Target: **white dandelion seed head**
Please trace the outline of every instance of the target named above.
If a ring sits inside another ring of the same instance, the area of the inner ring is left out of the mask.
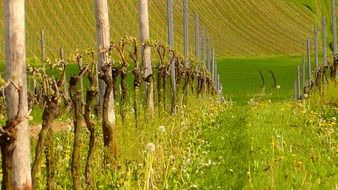
[[[170,155],[169,158],[170,160],[174,160],[175,158],[175,156],[174,155]]]
[[[280,85],[277,85],[276,88],[279,89],[281,88]]]
[[[185,159],[185,165],[190,165],[191,163],[191,159],[187,159],[186,161]]]
[[[155,151],[155,144],[152,143],[148,143],[145,147],[146,152],[150,152],[150,153]]]
[[[59,145],[55,148],[59,151],[62,151],[63,150],[63,146]]]
[[[308,98],[308,94],[304,94],[304,98],[307,99]]]
[[[159,132],[164,133],[165,131],[165,126],[159,126]]]

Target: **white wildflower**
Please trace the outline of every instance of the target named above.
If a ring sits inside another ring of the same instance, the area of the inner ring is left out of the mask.
[[[280,89],[280,85],[277,85],[276,88],[279,89]]]
[[[306,99],[308,98],[308,94],[305,94],[303,95],[305,100]]]
[[[164,133],[165,131],[165,126],[159,126],[159,132]]]
[[[169,158],[171,160],[175,160],[175,156],[174,155],[170,155]]]
[[[155,151],[155,145],[152,143],[148,143],[145,147],[146,152],[150,152],[150,153]]]
[[[191,159],[187,159],[186,161],[185,159],[185,165],[190,165],[191,163]]]
[[[192,189],[197,189],[199,187],[195,184],[193,184],[189,187]]]
[[[62,151],[63,149],[64,148],[60,145],[59,145],[55,148],[59,151]]]

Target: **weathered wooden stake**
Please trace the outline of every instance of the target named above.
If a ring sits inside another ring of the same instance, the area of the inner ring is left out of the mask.
[[[194,18],[195,22],[195,50],[196,62],[198,63],[200,60],[200,31],[199,22],[199,18],[197,14],[196,13]],[[198,66],[196,69],[198,70]]]
[[[2,161],[2,174],[3,178],[2,185],[2,189],[32,189],[31,175],[30,144],[30,132],[27,119],[28,109],[27,87],[26,64],[25,28],[25,0],[4,0],[4,17],[5,39],[5,44],[6,52],[5,56],[6,62],[6,80],[12,82],[6,89],[6,94],[8,123],[4,130],[10,133],[12,132],[11,137],[6,137],[4,144],[1,145]],[[5,172],[9,172],[6,177]]]
[[[312,70],[311,59],[310,44],[310,40],[308,37],[306,42],[307,50],[307,54],[308,70],[308,84],[309,92],[311,91],[312,81]]]
[[[171,53],[170,58],[171,64],[170,69],[171,67],[170,73],[171,71],[171,112],[172,114],[176,114],[176,104],[177,106],[176,99],[176,70],[175,66],[176,62],[173,53]],[[169,0],[167,1],[167,5],[168,11],[167,9],[168,19],[168,40],[170,48],[170,49],[174,49],[174,39],[173,20],[172,1],[173,0]]]
[[[198,74],[200,69],[200,31],[199,22],[199,18],[197,14],[196,13],[194,18],[195,22],[195,48],[196,64],[196,74]],[[198,87],[199,81],[197,78],[196,82],[197,88],[196,88],[198,92]]]
[[[212,80],[216,79],[215,78],[215,50],[213,47],[211,51],[212,51],[212,55],[211,58],[212,56],[211,61],[211,71],[210,69],[211,73]]]
[[[301,99],[301,80],[300,71],[300,67],[301,66],[297,65],[297,89],[298,99]]]
[[[44,30],[41,30],[40,36],[40,40],[41,56],[41,60],[42,66],[44,70],[45,73],[45,65],[46,57],[45,42],[45,35]]]
[[[151,57],[151,49],[148,43],[150,39],[149,28],[148,4],[148,0],[139,0],[139,7],[140,29],[140,35],[141,43],[144,44],[141,51],[142,59],[143,73],[143,78],[147,79],[146,83],[146,88],[147,94],[146,92],[147,107],[147,111],[150,116],[154,116],[154,100],[153,85],[154,87],[153,80],[153,75]]]
[[[325,69],[328,66],[327,61],[327,40],[326,25],[326,18],[324,15],[322,18],[322,43],[323,59],[323,65]]]
[[[70,98],[69,97],[67,82],[67,75],[68,74],[64,75],[64,80],[63,78],[64,84],[64,93],[66,98]],[[64,53],[63,48],[60,48],[60,61],[62,62],[66,62],[66,60],[64,58]]]
[[[337,36],[336,19],[336,2],[337,1],[333,0],[331,2],[332,14],[331,12],[332,18],[332,26],[333,44],[333,66],[333,72],[336,72],[334,73],[333,74],[333,78],[335,81],[338,74],[336,67],[337,69],[337,64],[335,59],[337,52]]]
[[[107,0],[95,0],[95,11],[96,23],[97,43],[97,47],[100,51],[98,54],[98,71],[103,75],[107,75],[106,77],[111,79],[112,75],[109,55],[107,50],[109,49],[110,45],[110,30],[108,10],[108,4]],[[116,148],[115,139],[115,129],[116,121],[115,116],[114,101],[114,97],[113,88],[107,88],[106,83],[100,78],[99,87],[100,106],[100,111],[102,114],[102,124],[104,143],[104,147],[108,149],[106,154],[110,157],[116,157],[117,152]],[[105,100],[107,103],[106,105],[102,105]],[[106,94],[107,102],[104,98]],[[115,162],[112,158],[110,161]],[[104,69],[106,70],[104,73]],[[105,108],[102,107],[105,106]]]
[[[302,85],[303,93],[302,92],[303,96],[306,92],[306,60],[304,56],[303,55],[302,62]]]
[[[336,26],[336,7],[335,0],[331,0],[331,8],[332,14],[331,12],[332,20],[332,27],[333,43],[332,41],[333,45],[333,55],[336,55],[337,51],[337,41]]]
[[[295,80],[294,83],[294,99],[297,99],[297,80]]]
[[[314,27],[314,40],[315,56],[315,63],[316,69],[315,67],[315,72],[316,74],[319,70],[319,55],[318,40],[318,29],[316,25]]]
[[[202,29],[202,34],[201,32],[202,36],[202,56],[203,66],[206,67],[207,56],[206,54],[207,50],[206,45],[206,31],[204,27]]]
[[[183,9],[184,27],[184,53],[185,65],[188,66],[189,64],[188,56],[189,48],[189,30],[188,32],[189,24],[189,0],[184,0],[183,3]]]

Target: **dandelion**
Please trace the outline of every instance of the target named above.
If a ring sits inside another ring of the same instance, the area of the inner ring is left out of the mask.
[[[165,131],[165,126],[159,126],[159,132],[164,133]]]
[[[63,149],[64,148],[60,145],[59,145],[55,148],[59,151],[62,151]]]
[[[280,89],[280,85],[277,85],[276,88],[279,89]]]
[[[308,94],[304,94],[304,99],[307,99],[308,98]]]
[[[190,165],[191,163],[191,159],[187,159],[186,161],[185,159],[185,165]]]
[[[150,153],[155,151],[155,145],[152,143],[148,143],[145,147],[146,152],[149,152]]]
[[[174,155],[170,155],[169,158],[171,160],[175,160],[175,156]]]

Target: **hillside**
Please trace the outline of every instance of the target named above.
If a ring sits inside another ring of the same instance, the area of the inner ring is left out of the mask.
[[[307,35],[312,35],[313,21],[315,13],[298,3],[276,0],[262,0],[258,1],[250,0],[190,0],[190,46],[194,46],[194,26],[193,19],[194,13],[198,13],[203,24],[211,38],[218,55],[228,57],[232,56],[279,55],[301,54],[304,50],[303,43]],[[49,56],[55,53],[58,48],[62,47],[69,51],[78,48],[82,49],[95,46],[95,20],[92,0],[78,1],[74,0],[27,0],[26,4],[27,14],[27,51],[29,57],[39,56],[39,34],[42,29],[46,34],[47,52]],[[116,40],[126,35],[138,36],[138,26],[137,3],[133,0],[109,0],[112,38]],[[167,37],[166,14],[166,1],[149,0],[150,12],[151,38],[166,42]],[[182,0],[176,0],[174,4],[175,40],[177,49],[181,50],[183,42],[182,9]],[[0,39],[1,47],[0,56],[3,57],[4,51],[4,40],[3,21],[0,21]],[[3,2],[0,1],[0,17],[3,17]]]

